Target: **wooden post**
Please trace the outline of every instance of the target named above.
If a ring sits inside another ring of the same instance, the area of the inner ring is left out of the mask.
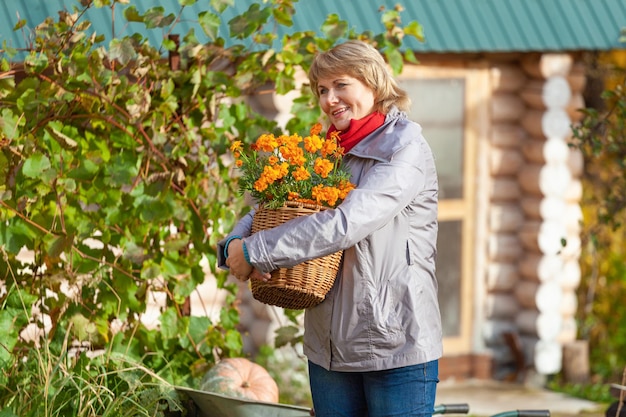
[[[563,347],[563,375],[566,382],[575,383],[583,383],[589,381],[589,361],[588,342],[585,340],[578,340],[573,342],[565,344]]]

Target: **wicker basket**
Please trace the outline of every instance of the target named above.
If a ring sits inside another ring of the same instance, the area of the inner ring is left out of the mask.
[[[307,261],[289,268],[280,268],[271,272],[272,278],[266,282],[254,279],[250,281],[251,289],[254,298],[266,304],[273,305],[284,308],[297,310],[312,307],[322,302],[334,283],[342,257],[342,250],[329,255]],[[289,202],[284,206],[278,209],[272,209],[260,208],[255,214],[252,226],[252,233],[277,226],[289,220],[297,217],[311,214],[325,209],[325,207]]]

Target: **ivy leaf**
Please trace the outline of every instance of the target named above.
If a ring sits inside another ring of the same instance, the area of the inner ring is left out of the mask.
[[[81,314],[76,314],[69,320],[72,325],[72,332],[79,341],[83,341],[92,340],[97,333],[96,325],[83,315]]]
[[[27,20],[23,19],[20,19],[13,28],[13,31],[16,31],[22,28],[27,24]]]
[[[174,14],[165,15],[165,9],[159,6],[150,9],[146,12],[144,16],[145,20],[146,28],[150,29],[157,28],[165,27],[171,24],[176,18]]]
[[[401,72],[403,65],[403,59],[402,55],[397,48],[387,48],[384,52],[388,62],[392,69],[395,75]]]
[[[143,247],[139,246],[133,242],[128,242],[124,248],[123,256],[132,262],[137,264],[141,264],[146,258],[145,250]]]
[[[14,323],[16,315],[19,317],[19,309],[8,308],[4,307],[0,312],[0,334],[3,334],[0,350],[0,363],[8,363],[14,347],[18,340],[19,336]]]
[[[47,255],[51,258],[58,259],[62,253],[70,249],[73,243],[74,235],[61,235],[54,238],[48,243]]]
[[[421,25],[416,21],[411,21],[403,30],[406,35],[410,35],[415,37],[415,38],[421,42],[424,42],[425,39],[422,25]]]
[[[25,66],[30,68],[34,73],[40,73],[45,70],[48,66],[49,62],[47,55],[40,53],[32,52],[24,59]]]
[[[16,115],[9,109],[4,108],[0,114],[0,125],[1,131],[3,136],[10,140],[14,139],[18,133],[18,127],[20,123],[20,118]],[[12,89],[14,87],[11,85],[6,86]]]
[[[232,38],[243,39],[260,30],[261,26],[266,23],[270,15],[271,11],[267,8],[262,9],[258,3],[255,3],[250,6],[248,10],[241,15],[235,17],[229,21],[230,35]]]
[[[240,350],[242,346],[242,342],[241,333],[236,330],[229,329],[226,333],[225,342],[225,346],[232,351],[236,352]]]
[[[234,6],[235,2],[234,0],[210,0],[210,4],[218,13],[222,13],[226,8],[230,6],[230,7]]]
[[[298,327],[294,326],[282,326],[276,330],[275,346],[278,348],[284,346],[288,345],[293,344],[293,341],[297,339],[297,334],[298,336],[299,331]]]
[[[348,26],[347,22],[341,20],[337,14],[330,14],[322,25],[321,29],[324,36],[332,40],[336,40],[342,37],[346,33]]]
[[[124,10],[124,17],[130,22],[143,22],[143,18],[136,8],[136,7],[131,5]]]
[[[179,323],[179,319],[174,307],[169,307],[162,313],[159,319],[161,332],[164,338],[168,339],[175,338],[178,333],[180,326],[184,323]]]
[[[61,146],[63,148],[67,150],[72,150],[78,148],[78,143],[74,140],[68,136],[54,128],[48,126],[46,129],[50,134]]]
[[[201,12],[198,17],[199,19],[199,23],[203,30],[206,35],[213,41],[217,38],[218,32],[221,22],[220,17],[212,13],[208,12]]]
[[[127,38],[120,39],[112,39],[109,45],[109,55],[111,60],[115,60],[119,61],[122,65],[126,65],[137,57],[137,55],[132,43],[131,39]]]
[[[32,178],[40,178],[44,172],[51,168],[51,164],[48,157],[40,153],[35,153],[30,157],[25,160],[22,170],[23,174],[27,177]]]

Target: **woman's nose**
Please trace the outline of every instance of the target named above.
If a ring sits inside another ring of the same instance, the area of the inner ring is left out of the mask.
[[[338,102],[338,97],[337,97],[332,89],[331,89],[327,91],[326,98],[329,104],[333,104],[337,102]]]

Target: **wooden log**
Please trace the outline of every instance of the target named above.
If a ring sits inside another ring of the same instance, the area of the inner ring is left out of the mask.
[[[530,109],[543,110],[547,109],[543,101],[542,92],[543,94],[543,88],[545,81],[541,79],[531,79],[524,88],[520,91],[520,95],[524,101]]]
[[[582,182],[578,179],[574,177],[569,183],[563,197],[567,202],[577,203],[581,201],[583,192]]]
[[[580,121],[584,117],[584,113],[581,110],[585,108],[585,101],[582,93],[576,92],[575,94],[574,92],[570,101],[565,108],[568,115],[572,121],[572,123],[576,123]]]
[[[569,148],[568,158],[567,161],[567,165],[570,170],[572,177],[578,178],[582,176],[584,169],[584,157],[581,150],[576,148]]]
[[[488,244],[489,262],[499,262],[503,263],[512,262],[519,258],[523,252],[523,249],[518,238],[515,234],[498,233],[490,235]]]
[[[492,127],[491,136],[491,143],[495,146],[499,147],[516,148],[525,141],[527,134],[525,130],[517,123],[494,123]]]
[[[492,262],[488,263],[486,285],[487,291],[492,292],[496,291],[503,292],[511,291],[514,287],[519,277],[518,268],[514,263]]]
[[[522,67],[526,73],[533,77],[541,79],[546,79],[552,76],[558,75],[563,76],[568,76],[572,69],[573,63],[573,59],[571,55],[563,53],[545,53],[547,54],[535,55],[528,55],[523,58],[521,63]]]
[[[516,330],[516,326],[512,320],[494,319],[486,320],[483,325],[482,330],[483,339],[488,346],[497,345],[504,343],[503,338],[503,334],[507,332],[512,332]]]
[[[521,148],[523,154],[527,161],[541,165],[546,164],[568,163],[570,158],[570,150],[566,141],[561,138],[551,138],[547,140],[532,138],[526,141],[525,141]]]
[[[575,292],[571,290],[563,290],[561,299],[560,308],[560,313],[562,317],[574,317],[577,311],[578,304],[578,300]]]
[[[569,85],[565,77],[556,75],[544,80],[531,80],[528,84],[520,93],[523,100],[530,108],[541,110],[545,110],[549,108],[566,108],[571,101],[572,93]]]
[[[529,109],[525,114],[521,122],[522,127],[533,137],[537,138],[546,139],[542,124],[542,119],[546,111],[544,110]]]
[[[564,293],[565,292],[569,292],[574,293],[578,288],[580,284],[582,277],[582,273],[580,265],[577,257],[573,258],[570,258],[564,261],[562,273],[558,275],[558,282]]]
[[[564,240],[565,245],[560,252],[563,257],[570,258],[578,258],[580,255],[582,247],[581,239],[579,234],[574,234],[568,233]]]
[[[514,360],[513,354],[508,346],[500,344],[493,345],[487,345],[489,348],[492,355],[493,361],[496,369],[504,367],[508,367]]]
[[[513,177],[497,177],[492,180],[491,185],[491,189],[490,193],[492,201],[515,201],[519,199],[521,195],[520,187],[518,181]]]
[[[563,317],[562,322],[561,329],[557,338],[557,341],[562,345],[573,342],[577,339],[577,325],[575,317]]]
[[[541,196],[563,198],[571,180],[571,175],[569,170],[565,164],[551,164],[547,165],[529,164],[521,169],[519,173],[518,178],[521,188],[525,191],[536,196]]]
[[[499,148],[495,147],[491,149],[490,158],[490,171],[492,176],[513,175],[517,174],[518,171],[525,161],[524,157],[518,149],[512,148]]]
[[[491,107],[491,117],[492,123],[497,123],[518,122],[526,111],[526,107],[522,99],[515,94],[505,93],[497,93],[492,96],[490,101]]]
[[[554,340],[550,341],[542,340],[534,336],[526,336],[524,335],[520,337],[524,351],[524,353],[529,362],[533,364],[533,367],[538,374],[547,375],[558,373],[561,369],[562,363],[562,351],[560,343]]]
[[[519,206],[519,205],[511,203],[493,203],[490,209],[489,224],[490,222],[490,230],[500,233],[503,232],[515,232],[524,224],[524,214]]]
[[[564,223],[566,226],[569,235],[573,234],[578,235],[581,229],[581,225],[583,221],[583,214],[581,206],[577,203],[571,202],[567,202],[564,213]]]
[[[523,334],[535,336],[543,340],[555,340],[559,335],[561,328],[562,319],[561,315],[557,312],[540,313],[538,311],[526,309],[519,312],[515,319],[516,324],[518,328]]]
[[[563,198],[549,197],[530,196],[521,200],[521,204],[524,214],[529,218],[533,220],[557,220],[562,219],[567,210],[568,205]]]
[[[514,295],[512,294],[496,293],[494,294],[488,294],[485,299],[485,314],[488,319],[500,319],[513,320],[520,311],[519,305]]]
[[[560,372],[562,368],[562,350],[559,342],[551,340],[539,340],[534,347],[533,361],[535,366],[535,370],[540,374],[545,375],[551,375]]]
[[[525,249],[543,254],[554,255],[561,253],[565,247],[567,236],[566,229],[562,223],[555,221],[530,221],[525,223],[519,232],[519,239]]]
[[[585,90],[587,82],[586,66],[584,62],[578,61],[573,64],[569,73],[567,76],[567,80],[573,92],[582,92]]]
[[[540,283],[522,280],[515,286],[515,295],[521,307],[532,310],[536,310],[545,313],[552,312],[557,313],[560,308],[560,302],[562,294],[562,289],[556,281],[546,281]]]
[[[526,111],[520,121],[522,126],[534,137],[543,138],[549,138],[553,137],[560,138],[567,138],[571,137],[571,120],[568,114],[564,108],[551,108],[544,111],[532,109]]]
[[[527,252],[519,263],[519,270],[522,277],[528,280],[538,282],[542,282],[556,279],[561,272],[564,266],[564,259],[559,255],[547,255],[536,253]]]
[[[516,65],[503,63],[494,65],[490,70],[491,89],[495,92],[515,92],[524,86],[527,80],[526,74],[524,72],[520,67]]]

